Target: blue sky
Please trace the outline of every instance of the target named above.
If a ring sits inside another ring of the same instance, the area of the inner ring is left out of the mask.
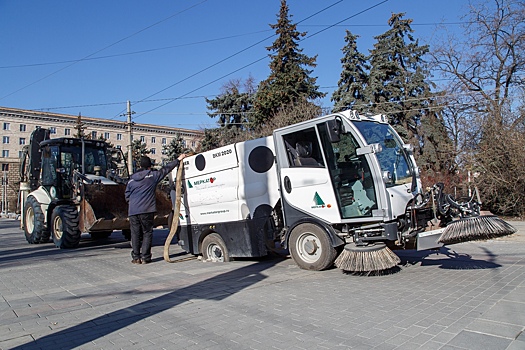
[[[127,100],[131,100],[134,122],[195,129],[214,126],[215,120],[208,116],[204,97],[212,98],[221,92],[220,87],[230,79],[244,79],[251,75],[258,83],[269,75],[267,47],[276,39],[269,25],[276,23],[281,0],[189,0],[185,1],[165,0],[86,0],[0,0],[0,106],[110,119],[123,120]],[[414,36],[423,44],[432,43],[438,23],[448,23],[445,27],[451,31],[461,31],[460,22],[469,2],[457,0],[409,0],[368,1],[344,0],[288,0],[292,21],[298,23],[298,30],[307,32],[307,36],[299,44],[305,54],[317,57],[317,66],[312,74],[323,92],[329,93],[322,103],[323,107],[331,107],[330,97],[337,85],[341,71],[340,61],[346,28],[359,36],[358,49],[366,55],[375,42],[374,37],[388,30],[387,21],[392,13],[406,12],[405,18],[413,19]]]

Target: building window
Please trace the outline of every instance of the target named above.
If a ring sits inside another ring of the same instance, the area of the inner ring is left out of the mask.
[[[122,134],[118,133],[117,136],[117,141],[121,141],[122,139]]]
[[[156,143],[156,137],[151,137],[151,143],[154,144]]]
[[[72,129],[66,128],[64,132],[65,137],[66,136],[70,136],[71,134],[71,130]]]
[[[18,158],[22,158],[23,154],[23,152],[21,149],[18,154]]]
[[[42,127],[38,125],[36,127],[35,125],[35,130],[38,129],[39,129]]]
[[[194,148],[196,147],[196,142],[194,141],[191,142],[191,147]]]
[[[20,146],[21,145],[25,145],[26,143],[26,139],[24,138],[20,138],[19,141]]]
[[[97,132],[96,131],[92,131],[91,134],[92,139],[95,140],[96,140],[97,136]]]
[[[3,130],[10,130],[10,123],[4,122],[3,125]]]
[[[2,157],[5,158],[9,157],[9,150],[3,150],[2,153]]]
[[[3,136],[3,144],[9,144],[9,136]]]
[[[49,130],[50,130],[50,134],[56,134],[56,127],[50,127]]]
[[[162,138],[162,143],[163,145],[167,144],[167,139],[166,138]]]
[[[107,140],[111,139],[110,138],[110,133],[109,132],[105,132],[104,134],[104,138]]]
[[[121,145],[117,145],[116,147],[117,149],[121,149]]]
[[[150,152],[152,153],[150,154],[156,154],[156,149],[155,148],[151,148]]]
[[[182,140],[181,143],[182,147],[186,147],[186,140]]]
[[[24,124],[20,124],[20,132],[25,132],[26,130],[26,125]]]
[[[140,136],[140,142],[145,143],[145,136]]]
[[[2,171],[8,171],[9,169],[9,164],[3,163],[2,166]]]

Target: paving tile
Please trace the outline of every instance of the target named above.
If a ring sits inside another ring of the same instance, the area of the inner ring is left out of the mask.
[[[480,349],[503,350],[507,348],[510,344],[512,340],[505,338],[493,336],[485,334],[468,331],[462,331],[446,344],[448,345],[455,346],[467,349]]]

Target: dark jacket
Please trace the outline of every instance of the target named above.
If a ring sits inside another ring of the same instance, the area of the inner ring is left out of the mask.
[[[125,192],[125,198],[129,206],[128,214],[129,216],[147,213],[151,213],[156,212],[156,187],[161,180],[179,164],[179,160],[176,160],[167,164],[157,171],[153,170],[143,169],[133,174],[128,182]]]

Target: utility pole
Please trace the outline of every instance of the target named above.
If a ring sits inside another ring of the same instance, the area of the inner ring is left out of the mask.
[[[127,102],[127,115],[128,135],[129,139],[128,152],[128,172],[130,176],[133,172],[133,158],[132,143],[133,145],[132,138],[133,138],[132,127],[131,115],[135,113],[131,111],[131,104],[129,100]]]

